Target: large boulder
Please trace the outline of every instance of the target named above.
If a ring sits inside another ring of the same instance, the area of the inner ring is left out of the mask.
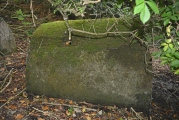
[[[16,47],[15,40],[14,36],[13,35],[12,31],[8,25],[3,19],[3,18],[0,17],[0,54],[2,55],[11,53]]]
[[[151,102],[152,84],[152,76],[145,72],[145,67],[146,67],[144,62],[145,48],[138,44],[135,44],[130,46],[128,41],[130,41],[129,35],[102,37],[90,35],[83,33],[73,32],[72,43],[69,47],[65,45],[66,39],[68,39],[66,26],[64,21],[59,21],[55,22],[47,23],[41,25],[35,32],[31,41],[27,65],[27,72],[26,76],[27,90],[32,93],[41,94],[53,97],[57,97],[76,100],[85,101],[97,104],[116,105],[122,107],[133,107],[137,109],[148,109]],[[89,30],[91,24],[94,24],[96,32],[100,33],[105,32],[107,23],[109,27],[116,20],[112,19],[109,21],[104,19],[99,22],[93,23],[93,20],[83,20],[69,21],[70,25],[74,28]],[[131,27],[126,26],[122,20],[119,20],[117,27],[122,32],[131,31]],[[93,28],[90,30],[94,32]]]

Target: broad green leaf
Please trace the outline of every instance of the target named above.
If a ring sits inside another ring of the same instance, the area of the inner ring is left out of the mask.
[[[169,46],[172,50],[173,48],[173,44],[169,44]]]
[[[173,48],[171,53],[174,54],[176,50],[175,46],[174,48]]]
[[[179,74],[179,69],[175,71],[174,74]]]
[[[157,52],[152,53],[152,57],[153,55],[155,60],[157,58],[160,57],[161,53],[161,51]]]
[[[23,14],[21,9],[20,9],[16,11],[16,14],[20,15],[24,15]]]
[[[166,52],[172,54],[172,49],[166,49],[168,50],[164,52]],[[168,45],[168,47],[169,47],[169,46]]]
[[[134,15],[139,13],[144,9],[145,3],[142,3],[142,4],[135,6],[134,11]]]
[[[24,17],[20,16],[18,16],[18,20],[23,21],[24,19]]]
[[[144,0],[135,0],[137,6],[138,5],[142,3],[144,3]]]
[[[160,57],[161,60],[168,60],[170,58],[166,57]]]
[[[143,23],[144,25],[150,18],[150,12],[147,6],[145,5],[143,10],[141,11],[140,15],[140,19]]]
[[[166,64],[168,61],[166,60],[164,61],[162,61],[161,64],[162,65]]]
[[[169,44],[165,43],[162,43],[161,46],[167,46]]]
[[[164,47],[163,50],[164,52],[168,50],[168,45]]]
[[[157,6],[155,2],[151,0],[150,1],[146,1],[146,2],[153,11],[154,12],[156,13],[154,14],[159,14],[159,11]]]
[[[171,54],[167,53],[166,56],[170,58],[172,57]]]
[[[166,13],[168,15],[166,16],[171,16],[172,15],[172,11],[171,10]]]
[[[178,60],[179,58],[179,52],[175,52],[174,55]]]
[[[164,26],[166,26],[170,21],[170,19],[166,19],[164,22]]]
[[[165,42],[167,43],[171,43],[171,37],[170,39],[166,39]]]
[[[178,19],[174,16],[171,16],[171,19],[175,21]]]
[[[161,16],[161,17],[165,17],[168,16],[165,11]]]
[[[173,60],[170,64],[171,67],[179,67],[179,60]]]

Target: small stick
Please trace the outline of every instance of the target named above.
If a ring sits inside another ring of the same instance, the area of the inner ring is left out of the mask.
[[[41,104],[46,104],[50,105],[61,106],[59,105],[69,107],[78,108],[82,109],[83,107],[78,106],[74,105],[63,104],[51,103],[44,102]],[[89,108],[85,108],[86,110],[93,111],[98,111],[95,109]]]
[[[32,16],[32,20],[34,25],[35,28],[36,26],[36,24],[35,23],[33,11],[32,0],[30,0],[30,8]]]
[[[0,106],[0,109],[10,102],[10,101],[14,99],[19,95],[27,89],[25,88],[22,90],[14,96],[9,98],[4,104]]]
[[[9,72],[8,74],[3,81],[5,82],[1,85],[1,89],[2,87],[3,89],[0,91],[1,94],[3,92],[6,87],[8,87],[8,86],[12,80],[12,76],[10,79],[8,83],[4,88],[3,87],[9,75],[11,75],[12,72],[14,68],[12,68]]]

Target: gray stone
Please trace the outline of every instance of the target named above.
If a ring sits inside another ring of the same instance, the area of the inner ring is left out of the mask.
[[[142,110],[147,110],[151,102],[152,84],[152,76],[145,72],[145,67],[146,67],[144,62],[145,48],[137,44],[132,45],[130,46],[128,42],[123,39],[123,36],[130,40],[129,35],[119,36],[100,37],[96,38],[93,35],[93,38],[83,34],[73,33],[72,45],[68,46],[64,44],[67,38],[66,31],[67,29],[63,20],[58,22],[55,22],[43,24],[36,30],[31,41],[30,48],[30,53],[28,57],[27,66],[26,83],[27,81],[27,91],[38,94],[44,94],[53,97],[57,97],[76,100],[89,102],[97,104],[114,105],[122,107],[133,107]],[[84,30],[85,29],[90,27],[88,25],[89,21],[86,22],[78,20],[69,22],[75,28],[80,28],[83,23]],[[101,20],[100,24],[96,24],[96,31],[105,33],[107,20]],[[118,24],[120,31],[132,31],[121,20]],[[109,26],[115,21],[111,20],[108,24]]]
[[[0,17],[0,54],[8,54],[12,52],[16,48],[15,39],[13,35],[12,31],[8,25],[3,19],[3,18]]]

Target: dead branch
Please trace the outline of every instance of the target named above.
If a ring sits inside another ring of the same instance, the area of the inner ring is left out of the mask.
[[[44,114],[45,115],[47,115],[53,117],[57,120],[58,120],[58,119],[54,113],[47,111],[40,110],[34,107],[32,107],[33,109]]]
[[[12,100],[15,99],[15,98],[26,90],[26,88],[25,88],[22,90],[14,96],[9,98],[5,103],[0,106],[0,110],[2,108]]]
[[[8,87],[12,80],[12,76],[11,76],[9,81],[4,88],[4,84],[6,83],[7,79],[9,76],[9,74],[10,76],[14,68],[12,68],[7,75],[3,81],[3,85],[2,83],[1,88],[0,94],[1,93]]]
[[[130,109],[132,114],[136,114],[134,115],[140,120],[144,120],[144,118],[139,114],[141,113],[137,113],[132,107]]]
[[[9,4],[9,0],[7,0],[6,4],[0,11],[4,10],[8,5]]]
[[[88,0],[83,0],[83,5],[90,4],[95,4],[101,2],[101,0],[94,1]]]
[[[32,0],[30,0],[30,7],[32,19],[34,26],[35,27],[36,27],[35,20],[34,21],[34,16],[33,9]]]
[[[109,31],[102,33],[97,33],[89,32],[81,30],[71,28],[71,31],[74,32],[82,33],[90,35],[98,36],[102,36],[102,37],[106,36],[110,34],[133,34],[131,35],[135,34],[132,32],[136,32],[134,31],[130,32],[132,31],[128,32],[129,31],[125,32],[107,32]]]
[[[64,104],[50,103],[44,102],[41,104],[45,104],[59,106],[63,106],[75,108],[83,109],[84,108],[79,106],[73,105]],[[94,112],[98,110],[90,108],[85,108],[85,109],[90,111],[94,111]]]
[[[179,97],[176,95],[174,94],[179,91],[179,89],[178,89],[176,90],[167,98],[167,103],[169,99],[173,94],[176,98],[178,98],[179,100]]]

